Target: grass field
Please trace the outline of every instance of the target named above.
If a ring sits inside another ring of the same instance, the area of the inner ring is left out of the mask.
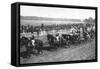
[[[29,58],[25,58],[27,59],[20,58],[20,62],[21,64],[30,63],[37,63],[48,62],[52,62],[65,61],[69,61],[84,60],[88,60],[95,59],[95,40],[91,40],[93,41],[83,42],[82,44],[76,45],[72,45],[68,48],[59,48],[55,50],[51,51],[43,50],[43,53],[42,54],[37,56],[35,55],[31,55],[31,57]]]

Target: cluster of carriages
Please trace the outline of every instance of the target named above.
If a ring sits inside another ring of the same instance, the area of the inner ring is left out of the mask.
[[[46,48],[48,48],[52,47],[52,49],[56,49],[60,47],[66,47],[67,48],[71,46],[69,45],[73,45],[82,43],[84,41],[91,40],[89,39],[94,39],[95,37],[95,30],[94,26],[90,27],[74,27],[74,26],[70,29],[70,33],[65,34],[63,33],[56,32],[56,34],[51,34],[47,32],[47,33],[45,37],[47,38],[47,43],[48,41],[47,45],[48,44]],[[20,46],[25,46],[26,50],[25,52],[20,54],[22,56],[20,57],[26,58],[30,57],[32,53],[33,55],[36,54],[37,55],[42,54],[43,51],[45,46],[44,42],[42,40],[38,39],[35,38],[34,33],[31,37],[27,37],[23,36],[20,37]],[[37,34],[38,36],[40,35],[38,34]]]

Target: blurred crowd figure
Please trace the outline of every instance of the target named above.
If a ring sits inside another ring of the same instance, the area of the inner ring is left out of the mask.
[[[69,26],[70,33],[68,34],[73,35],[80,35],[80,37],[84,37],[84,33],[85,34],[90,38],[90,34],[94,34],[95,32],[95,26],[94,25],[92,26],[87,27],[89,26],[79,25],[75,26],[77,25],[70,25],[70,28]],[[44,24],[40,24],[42,25],[34,27],[31,25],[26,25],[28,26],[22,25],[21,25],[20,29],[20,33],[31,33],[32,34],[37,33],[38,36],[41,32],[45,32],[44,31],[48,33],[48,31]],[[54,31],[56,29],[56,31],[60,31],[58,30],[63,28],[61,27],[63,26],[62,24],[60,28],[60,24],[59,27],[57,24],[56,28],[54,26]],[[67,31],[66,26],[64,26],[63,29],[64,31],[66,29]],[[58,32],[56,36],[57,38],[58,36]],[[57,30],[57,28],[58,28],[58,29]],[[60,33],[59,34],[60,36]]]

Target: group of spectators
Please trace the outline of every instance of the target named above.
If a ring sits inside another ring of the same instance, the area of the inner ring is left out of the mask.
[[[81,26],[80,28],[80,25],[74,26],[76,25],[72,25],[70,28],[70,35],[81,35],[79,36],[83,37],[83,34],[86,33],[88,34],[91,30],[95,32],[95,26],[85,27],[87,26]],[[25,32],[23,33],[30,33],[28,32],[34,33],[32,32],[37,32],[37,35],[39,35],[40,31],[41,31],[45,30],[46,32],[46,29],[44,25],[42,24],[43,25],[34,27],[30,25],[24,26],[25,25],[21,25],[20,30],[21,33]],[[66,27],[65,28],[66,30]],[[64,28],[63,27],[63,29],[64,29]]]

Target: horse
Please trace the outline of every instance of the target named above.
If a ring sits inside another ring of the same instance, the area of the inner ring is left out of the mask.
[[[47,38],[48,42],[52,48],[53,47],[55,46],[54,42],[56,38],[52,35],[51,34],[47,34]]]
[[[56,47],[64,47],[62,46],[66,45],[66,40],[65,40],[61,37],[60,36],[57,41],[57,38],[50,34],[47,35],[48,43],[51,45],[49,46]]]
[[[26,50],[22,52],[20,52],[20,56],[24,58],[26,58],[30,57],[28,44],[29,44],[30,41],[29,40],[27,37],[24,37],[20,38],[20,48],[25,47]]]
[[[66,40],[66,44],[69,46],[71,44],[72,38],[71,40],[71,35],[67,34],[62,34],[62,37]]]
[[[37,39],[35,39],[35,46],[32,45],[32,41],[25,37],[21,39],[21,45],[24,45],[26,49],[26,51],[20,53],[20,56],[24,58],[30,58],[31,54],[41,54],[43,49],[42,50],[43,46],[43,42],[41,40]]]
[[[38,54],[41,54],[43,49],[43,41],[39,40],[40,39],[35,39],[35,43],[33,44],[35,44],[34,49],[36,49]]]
[[[77,43],[79,40],[79,35],[72,34],[74,35],[68,34],[62,34],[62,36],[66,41],[66,43],[69,47],[69,45]]]
[[[23,37],[20,38],[20,46],[22,47],[23,46],[27,46],[27,45],[29,41],[29,39],[28,38],[23,36]]]
[[[89,34],[91,39],[94,39],[95,37],[95,31],[93,30],[89,31],[88,34]]]

